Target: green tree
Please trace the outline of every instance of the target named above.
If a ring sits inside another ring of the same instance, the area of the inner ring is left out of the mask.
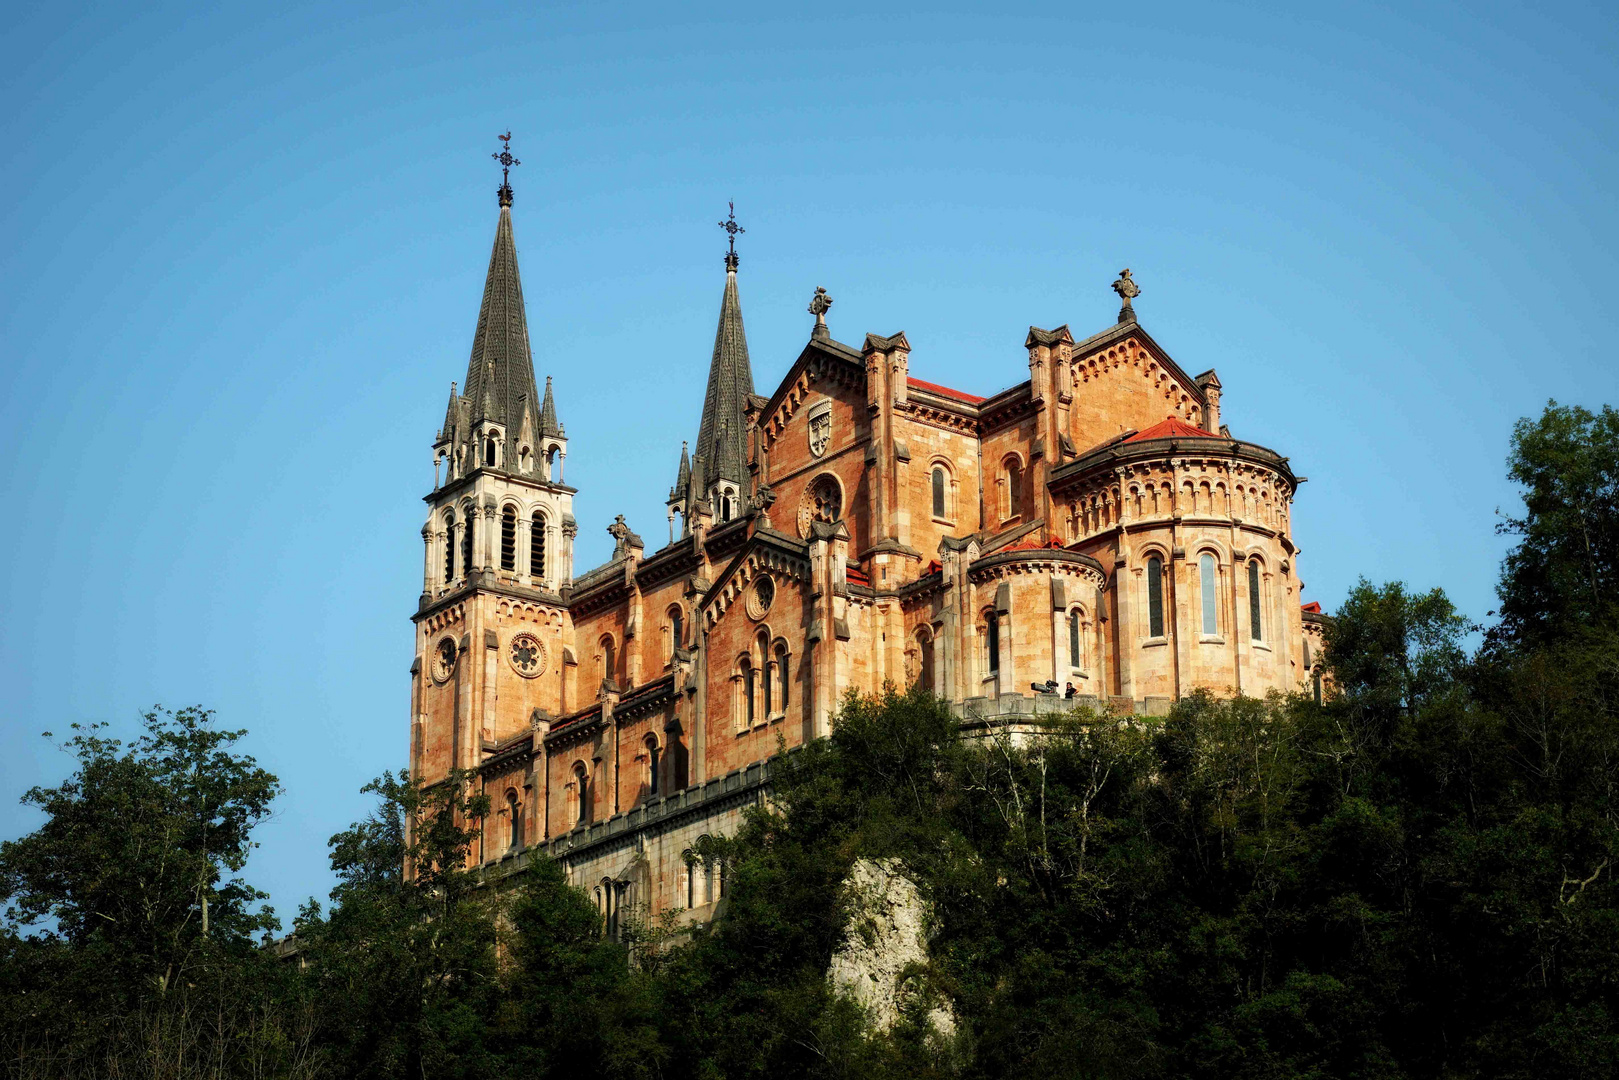
[[[1619,412],[1609,405],[1594,414],[1583,408],[1549,402],[1540,418],[1520,420],[1514,428],[1508,476],[1523,487],[1524,516],[1504,518],[1497,531],[1518,540],[1503,562],[1498,592],[1501,601],[1499,636],[1522,645],[1545,644],[1586,628],[1615,625],[1619,609]]]
[[[252,831],[267,816],[279,786],[275,777],[232,748],[245,732],[218,729],[211,711],[189,707],[178,711],[155,709],[144,716],[145,733],[128,746],[103,734],[105,724],[81,728],[64,745],[76,762],[75,772],[60,786],[31,788],[21,800],[46,815],[46,822],[32,834],[0,845],[0,897],[11,925],[34,927],[46,939],[58,940],[93,958],[105,981],[127,995],[166,991],[189,975],[207,947],[233,948],[278,925],[270,909],[256,903],[266,897],[239,876],[253,847]]]
[[[298,916],[297,933],[322,1016],[325,1042],[337,1074],[347,1077],[487,1076],[495,1065],[492,1028],[501,991],[497,949],[497,898],[465,867],[489,798],[472,792],[473,777],[457,771],[435,785],[426,785],[402,772],[382,775],[363,789],[378,796],[378,808],[366,819],[330,839],[331,862],[338,879],[329,913],[311,901]]]

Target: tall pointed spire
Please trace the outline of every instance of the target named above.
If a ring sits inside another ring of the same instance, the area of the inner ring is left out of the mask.
[[[539,436],[543,438],[548,437],[562,437],[563,430],[558,420],[555,404],[551,376],[547,376],[546,384],[539,422]]]
[[[734,221],[734,205],[729,220],[720,224],[730,236],[730,249],[726,256],[726,278],[695,455],[702,467],[701,485],[704,494],[711,492],[718,481],[729,481],[739,493],[746,493],[747,467],[746,404],[754,389],[737,284],[738,259],[734,247],[735,236],[744,230]]]
[[[523,295],[513,234],[509,183],[502,183],[501,206],[463,393],[474,409],[473,423],[488,421],[503,425],[509,437],[516,435],[512,427],[521,421],[521,402],[525,397],[531,402],[537,398]],[[516,162],[507,149],[495,156],[507,170]],[[509,452],[504,460],[516,460]]]

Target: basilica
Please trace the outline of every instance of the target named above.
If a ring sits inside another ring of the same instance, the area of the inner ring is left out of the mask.
[[[1305,603],[1289,524],[1299,477],[1283,455],[1233,434],[1221,421],[1222,384],[1212,369],[1190,377],[1137,320],[1129,269],[1112,286],[1123,301],[1115,322],[1089,334],[1030,326],[1022,342],[1028,378],[988,398],[925,380],[904,331],[838,341],[826,322],[833,298],[816,289],[804,345],[778,386],[755,388],[743,319],[734,220],[696,441],[670,455],[669,542],[653,548],[620,517],[605,526],[615,543],[608,563],[576,573],[568,443],[550,378],[537,385],[513,234],[513,190],[505,183],[465,381],[452,390],[433,448],[435,487],[426,497],[423,586],[415,616],[410,769],[429,783],[469,769],[493,804],[472,857],[489,875],[509,874],[540,853],[560,860],[615,929],[621,917],[679,909],[686,920],[710,919],[724,892],[723,868],[704,864],[698,838],[734,832],[744,808],[764,797],[776,749],[824,736],[846,694],[919,685],[941,698],[974,730],[1037,725],[1042,713],[1081,706],[1120,714],[1157,714],[1195,688],[1225,695],[1319,689],[1320,607]]]

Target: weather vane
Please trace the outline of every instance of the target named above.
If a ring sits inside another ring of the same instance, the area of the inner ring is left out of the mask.
[[[501,207],[510,207],[512,203],[513,192],[509,183],[509,171],[511,167],[517,166],[522,163],[511,154],[509,146],[511,133],[509,129],[505,134],[496,136],[503,142],[503,151],[490,155],[503,166],[503,183],[498,192]]]
[[[739,261],[735,249],[735,238],[737,234],[744,233],[745,229],[736,222],[734,211],[734,201],[728,201],[729,215],[727,220],[719,222],[719,226],[727,232],[729,243],[729,250],[726,256],[726,265],[729,270],[735,270]]]

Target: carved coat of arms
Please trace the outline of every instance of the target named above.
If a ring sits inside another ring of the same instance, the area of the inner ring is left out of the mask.
[[[830,409],[826,408],[811,415],[808,422],[808,439],[810,452],[817,458],[824,454],[830,442],[832,422]]]

